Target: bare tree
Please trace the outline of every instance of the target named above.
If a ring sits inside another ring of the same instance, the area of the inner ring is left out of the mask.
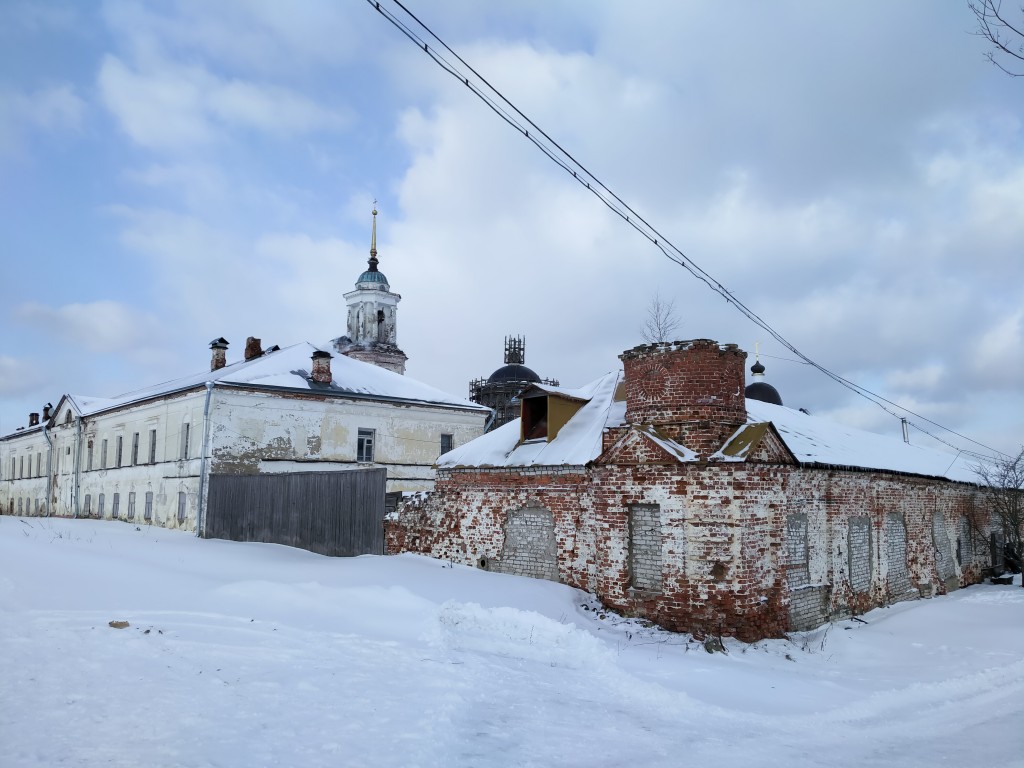
[[[648,308],[647,317],[641,329],[642,338],[649,344],[660,343],[671,341],[680,323],[675,311],[673,300],[665,301],[656,293]]]
[[[1015,571],[1020,571],[1024,560],[1024,447],[1016,456],[997,459],[987,464],[980,464],[975,467],[975,472],[981,482],[993,519],[993,526],[1001,531],[1004,544],[1004,561]]]
[[[1003,0],[968,0],[968,6],[976,18],[978,25],[974,33],[983,38],[992,46],[986,54],[986,58],[1003,72],[1014,77],[1024,76],[1024,3],[1004,11]]]

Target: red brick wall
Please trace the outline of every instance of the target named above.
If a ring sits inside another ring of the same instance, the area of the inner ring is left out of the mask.
[[[560,581],[596,593],[611,608],[650,619],[667,628],[703,634],[733,635],[745,640],[779,635],[789,629],[789,595],[782,568],[786,515],[793,510],[808,515],[810,582],[825,586],[831,615],[858,614],[888,601],[885,514],[901,511],[907,524],[907,566],[912,584],[930,593],[946,590],[935,569],[931,515],[942,510],[954,552],[960,517],[977,497],[973,486],[883,473],[800,468],[792,466],[729,464],[683,464],[573,468],[462,470],[440,472],[435,492],[403,503],[387,530],[388,552],[415,551],[472,565],[501,555],[506,513],[525,507],[543,507],[554,514]],[[658,594],[637,593],[629,587],[628,509],[630,504],[659,504],[663,545],[663,587]],[[855,594],[849,584],[847,536],[848,518],[864,516],[871,519],[871,580],[869,589]],[[987,557],[987,547],[974,546],[974,560],[960,568],[960,584],[977,582]]]
[[[641,424],[676,424],[699,421],[742,423],[746,422],[744,362],[747,355],[734,344],[720,345],[712,340],[699,339],[690,341],[638,346],[619,355],[624,367],[627,403],[626,422]]]

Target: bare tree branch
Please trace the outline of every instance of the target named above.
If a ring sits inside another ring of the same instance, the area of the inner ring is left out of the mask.
[[[1024,76],[1024,4],[1017,8],[1022,21],[1012,22],[1002,8],[1003,0],[968,0],[967,6],[975,16],[978,24],[974,33],[988,41],[994,49],[985,54],[987,59],[1006,74],[1015,77]],[[1008,57],[1014,61],[1005,65],[1002,60]]]
[[[1013,571],[1021,571],[1024,558],[1024,447],[1016,456],[995,460],[989,464],[978,464],[974,470],[980,481],[992,516],[992,525],[1001,535],[1004,547],[1004,559]]]
[[[641,329],[641,336],[648,344],[661,343],[670,341],[681,323],[675,313],[674,300],[665,301],[656,293],[649,306],[646,320]]]

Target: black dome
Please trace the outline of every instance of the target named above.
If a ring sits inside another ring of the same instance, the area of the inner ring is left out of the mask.
[[[763,381],[758,381],[750,384],[746,387],[745,392],[746,398],[777,405],[783,405],[781,397],[775,387]]]
[[[503,382],[531,382],[538,383],[542,380],[532,369],[520,364],[508,364],[498,369],[488,377],[488,382],[494,383]]]

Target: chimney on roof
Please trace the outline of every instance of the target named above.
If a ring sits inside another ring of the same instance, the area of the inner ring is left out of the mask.
[[[47,403],[43,408],[42,415],[43,420],[49,420],[51,415],[52,409],[53,407],[51,403]]]
[[[327,352],[318,350],[313,353],[312,358],[312,371],[311,378],[316,382],[324,384],[330,384],[332,380],[331,363],[332,355]]]
[[[29,414],[29,427],[33,427],[39,425],[39,414],[34,412]]]
[[[226,352],[229,342],[221,336],[210,343],[210,347],[212,351],[210,371],[216,371],[226,366]]]
[[[263,353],[261,345],[261,339],[250,336],[246,341],[244,356],[245,361],[249,361],[262,356]]]

